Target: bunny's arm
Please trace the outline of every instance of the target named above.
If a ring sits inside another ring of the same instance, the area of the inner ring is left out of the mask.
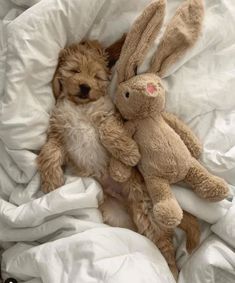
[[[124,127],[123,123],[119,117],[115,115],[111,115],[106,118],[99,126],[99,131],[100,139],[105,148],[111,153],[111,155],[126,165],[131,166],[135,166],[138,162],[140,158],[140,154],[136,143],[131,137],[132,131],[133,133],[133,128],[128,126]]]
[[[193,157],[197,159],[200,157],[202,150],[202,146],[199,140],[198,139],[188,126],[179,119],[174,115],[170,113],[164,111],[163,116],[164,119],[170,127],[175,130],[175,131],[181,138],[189,150]]]

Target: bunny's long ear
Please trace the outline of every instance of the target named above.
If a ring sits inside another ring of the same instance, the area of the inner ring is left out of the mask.
[[[177,9],[176,13],[169,23],[165,31],[158,48],[152,61],[149,71],[157,74],[161,77],[163,77],[168,69],[170,67],[185,54],[188,49],[194,45],[197,40],[199,36],[201,31],[204,14],[204,9],[203,0],[187,0]]]
[[[117,67],[118,78],[118,82],[121,82],[130,78],[135,75],[136,68],[141,64],[149,48],[155,39],[161,28],[164,19],[166,2],[165,0],[159,0],[153,2],[146,7],[141,15],[137,18],[127,36],[121,52]]]

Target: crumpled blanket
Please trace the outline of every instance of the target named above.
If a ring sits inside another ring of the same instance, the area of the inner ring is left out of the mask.
[[[97,205],[102,199],[102,188],[92,178],[80,178],[66,173],[66,185],[45,196],[40,190],[40,181],[35,161],[38,152],[45,141],[50,112],[55,102],[52,94],[50,82],[56,67],[58,51],[66,45],[86,38],[98,39],[105,45],[109,45],[127,31],[136,17],[150,0],[68,0],[0,0],[0,240],[2,260],[2,278],[14,277],[21,282],[72,283],[85,282],[163,282],[170,283],[174,280],[164,259],[157,248],[146,238],[126,229],[112,228],[102,223],[102,218]],[[232,199],[235,183],[235,101],[233,91],[235,84],[235,43],[235,5],[233,0],[206,1],[206,12],[203,32],[197,44],[169,73],[164,80],[167,90],[167,109],[176,114],[190,126],[203,142],[204,149],[201,161],[212,172],[222,177],[231,185],[231,199],[211,204],[200,199],[189,190],[180,186],[174,186],[174,191],[178,200],[183,208],[200,218],[202,222],[202,238],[200,247],[190,256],[186,253],[183,231],[176,232],[177,259],[180,270],[179,283],[235,282],[235,203]],[[168,0],[168,19],[173,13],[181,0]],[[138,72],[144,71],[149,63],[148,58]],[[149,59],[156,48],[158,41],[149,52]]]

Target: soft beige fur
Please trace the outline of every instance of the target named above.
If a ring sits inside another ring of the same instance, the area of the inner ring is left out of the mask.
[[[117,67],[118,78],[119,84],[115,96],[115,103],[123,118],[127,120],[124,127],[137,143],[141,154],[141,158],[138,164],[138,168],[143,176],[149,193],[153,203],[153,211],[155,219],[159,225],[168,228],[173,228],[181,222],[183,213],[170,188],[170,184],[182,181],[186,182],[199,196],[211,201],[218,201],[224,199],[228,194],[228,186],[223,180],[210,174],[196,159],[200,154],[200,145],[197,139],[189,129],[173,115],[165,113],[165,92],[163,84],[159,76],[163,77],[171,65],[181,58],[190,47],[194,45],[200,33],[203,17],[203,0],[187,0],[178,9],[175,15],[168,25],[151,64],[149,73],[134,76],[136,69],[143,59],[155,35],[159,32],[164,16],[165,0],[160,0],[150,4],[136,21],[127,36]],[[110,163],[112,176],[118,181],[120,172],[127,171],[126,176],[130,175],[128,167],[119,162],[114,160]],[[158,75],[151,73],[155,71]],[[156,17],[155,22],[151,21]]]
[[[130,138],[127,130],[123,127],[123,123],[106,93],[108,73],[106,56],[108,56],[98,42],[84,42],[86,43],[73,45],[61,51],[57,68],[53,80],[53,89],[56,100],[56,105],[51,115],[49,126],[47,142],[42,148],[38,158],[38,166],[41,176],[42,190],[47,193],[56,189],[64,184],[63,165],[72,165],[76,173],[80,176],[91,176],[97,179],[102,185],[104,189],[104,201],[100,206],[105,222],[111,225],[135,230],[151,239],[161,250],[174,274],[177,274],[172,237],[173,229],[163,229],[155,222],[152,211],[152,202],[148,195],[144,181],[137,169],[119,171],[121,169],[136,165],[140,157],[136,143]],[[185,213],[182,228],[188,234],[187,247],[190,252],[198,244],[200,232],[196,218]],[[109,177],[109,166],[112,161],[110,151],[116,159],[112,168],[117,164],[117,160],[122,160],[122,167],[118,167],[119,178],[129,179],[121,185]],[[80,85],[86,85],[91,90],[81,89]],[[115,48],[115,59],[118,52]]]

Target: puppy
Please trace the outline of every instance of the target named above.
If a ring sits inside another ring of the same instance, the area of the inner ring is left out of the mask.
[[[102,144],[100,140],[98,127],[99,121],[102,117],[106,117],[110,122],[115,133],[120,139],[120,146],[123,150],[123,156],[119,156],[120,159],[130,157],[129,164],[133,166],[138,162],[139,156],[138,148],[132,139],[125,133],[112,102],[106,92],[109,80],[109,69],[115,62],[118,58],[125,38],[124,36],[120,40],[105,50],[97,41],[87,41],[80,44],[74,44],[64,49],[60,52],[58,65],[52,83],[54,95],[56,99],[56,105],[50,118],[47,142],[42,148],[37,160],[41,179],[42,190],[47,193],[56,189],[64,184],[63,164],[72,166],[77,175],[83,177],[93,177],[99,181],[103,188],[105,201],[101,207],[104,217],[104,221],[113,226],[119,226],[131,229],[136,229],[126,209],[124,202],[116,202],[120,197],[121,189],[119,185],[109,178],[108,170],[110,158],[110,154]]]

